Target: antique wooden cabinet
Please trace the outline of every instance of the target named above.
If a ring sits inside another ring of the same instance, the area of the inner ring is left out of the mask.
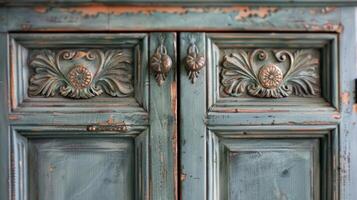
[[[220,0],[165,1],[63,0],[0,0],[0,200],[179,200],[357,200],[357,110],[355,95],[357,72],[356,57],[357,31],[357,5],[355,1],[286,0],[248,1]]]

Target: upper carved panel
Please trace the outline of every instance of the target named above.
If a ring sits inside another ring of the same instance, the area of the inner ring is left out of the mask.
[[[104,93],[113,97],[124,97],[131,96],[134,91],[132,72],[132,56],[130,51],[126,49],[111,49],[107,50],[97,49],[78,49],[50,50],[47,49],[43,50],[33,50],[29,58],[29,65],[33,70],[29,83],[29,87],[28,91],[30,96],[42,96],[47,97],[59,95],[70,98],[81,99],[91,98],[100,95]]]
[[[320,90],[319,54],[317,50],[309,49],[241,49],[232,51],[224,51],[220,67],[220,92],[221,96],[237,96],[246,95],[263,98],[281,98],[291,96],[316,96],[320,95]]]

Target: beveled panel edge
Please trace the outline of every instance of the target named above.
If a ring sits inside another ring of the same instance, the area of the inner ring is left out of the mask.
[[[10,33],[9,36],[10,49],[9,54],[10,59],[9,82],[10,113],[33,112],[70,112],[83,112],[81,111],[92,112],[147,112],[149,99],[148,94],[149,87],[148,82],[147,62],[148,52],[148,35],[145,33],[91,33],[86,35],[75,33]],[[133,68],[133,74],[135,74],[133,82],[134,88],[134,95],[120,101],[119,98],[110,100],[110,98],[98,97],[99,103],[89,102],[71,102],[71,99],[57,98],[34,98],[28,97],[26,88],[28,84],[23,81],[24,77],[27,72],[23,72],[24,68],[21,64],[20,60],[26,55],[27,48],[59,48],[74,47],[77,45],[82,45],[79,47],[91,47],[95,48],[108,47],[114,48],[119,46],[133,49],[133,65],[137,66]],[[102,106],[102,104],[112,104],[110,111]],[[66,105],[72,108],[66,110],[62,107]],[[100,103],[100,98],[104,98],[105,102]]]
[[[318,191],[313,195],[325,200],[339,200],[340,193],[339,188],[340,171],[339,144],[339,125],[331,125],[317,126],[315,125],[311,126],[244,126],[215,126],[208,127],[207,136],[207,157],[208,173],[207,177],[208,189],[208,200],[218,200],[221,196],[222,198],[220,189],[221,183],[218,183],[222,175],[223,171],[219,167],[220,162],[218,160],[220,151],[218,142],[219,143],[221,139],[235,140],[244,139],[252,139],[256,140],[263,139],[293,139],[319,140],[319,150],[314,150],[319,152],[320,159],[319,162],[324,162],[324,165],[320,164],[319,170],[321,174],[317,181],[321,181]]]
[[[64,127],[52,126],[18,126],[10,126],[10,152],[9,157],[10,163],[9,178],[9,190],[11,195],[11,199],[25,200],[29,198],[27,189],[28,181],[28,172],[26,164],[27,160],[26,156],[27,152],[27,140],[34,138],[44,138],[49,139],[62,138],[62,139],[81,138],[132,138],[134,143],[133,147],[135,154],[135,186],[137,190],[135,193],[136,199],[146,200],[149,196],[150,181],[149,172],[149,159],[150,155],[149,148],[149,134],[148,127],[135,127],[129,130],[128,133],[123,134],[112,132],[101,132],[93,133],[87,132],[85,126],[68,126]],[[48,133],[50,131],[55,131],[65,133],[65,134],[52,133]],[[15,145],[20,148],[21,152],[20,153],[15,149]],[[20,165],[16,166],[17,162],[15,162],[22,158]],[[21,138],[20,145],[17,145],[19,140]],[[48,132],[45,134],[42,132]],[[139,158],[141,162],[138,162]]]
[[[296,111],[311,112],[323,112],[321,111],[331,112],[340,111],[339,92],[340,89],[339,80],[338,49],[338,34],[330,33],[285,33],[273,32],[271,33],[207,33],[207,53],[211,59],[208,59],[208,77],[215,81],[208,82],[208,110],[211,112],[228,112],[233,113],[235,109],[241,112],[268,112],[276,110],[280,112]],[[218,47],[224,47],[251,48],[257,46],[260,48],[274,47],[275,48],[283,47],[296,48],[316,48],[321,50],[321,60],[320,69],[322,69],[321,75],[322,97],[327,102],[319,102],[315,100],[320,98],[311,99],[305,98],[305,102],[300,101],[305,97],[287,97],[293,100],[291,106],[288,99],[282,102],[286,107],[280,105],[272,101],[265,103],[259,98],[246,98],[246,101],[239,100],[232,97],[223,99],[219,97],[219,90],[218,86],[219,82],[218,65]],[[259,106],[259,109],[253,109],[253,106]],[[281,45],[282,40],[287,42]],[[321,66],[326,66],[326,70]],[[307,106],[309,108],[303,108]]]

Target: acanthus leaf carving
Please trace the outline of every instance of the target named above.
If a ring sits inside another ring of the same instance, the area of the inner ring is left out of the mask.
[[[57,94],[67,97],[78,99],[84,99],[94,97],[100,95],[104,92],[113,97],[125,97],[131,95],[134,90],[132,82],[132,70],[130,65],[131,61],[129,52],[125,50],[108,50],[104,51],[97,49],[92,50],[59,50],[61,51],[44,50],[37,52],[28,63],[34,69],[34,73],[30,79],[29,88],[29,94],[33,96],[41,95],[47,97],[54,96]],[[64,65],[62,61],[69,61],[70,64]]]
[[[265,98],[280,98],[287,97],[291,95],[300,96],[317,95],[319,92],[319,77],[318,73],[319,59],[312,56],[308,50],[272,50],[256,49],[252,51],[240,50],[236,53],[232,53],[223,57],[222,68],[220,75],[221,81],[221,89],[226,95],[235,96],[239,96],[243,94],[247,94],[251,96]],[[279,64],[283,63],[287,64],[287,68],[284,73],[279,65]],[[273,55],[276,62],[272,62],[272,59],[268,59],[269,55]]]

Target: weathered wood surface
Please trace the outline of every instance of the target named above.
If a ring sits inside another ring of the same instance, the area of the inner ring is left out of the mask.
[[[88,4],[80,6],[69,5],[61,7],[59,1],[49,5],[43,5],[43,1],[37,1],[36,7],[32,7],[33,1],[15,3],[5,2],[0,9],[1,54],[0,93],[1,102],[0,129],[1,154],[0,178],[0,190],[1,198],[8,199],[9,195],[9,134],[7,125],[37,125],[41,124],[56,125],[63,128],[68,125],[99,123],[112,119],[128,121],[130,125],[139,124],[145,126],[149,125],[151,117],[164,118],[168,116],[168,112],[161,109],[162,113],[158,116],[150,116],[153,114],[139,115],[135,113],[126,115],[106,113],[96,114],[68,114],[60,112],[33,115],[24,113],[8,114],[10,107],[7,69],[9,65],[9,56],[7,36],[7,32],[84,32],[149,31],[214,31],[247,32],[252,31],[273,32],[285,31],[311,34],[320,33],[335,33],[339,35],[339,62],[340,90],[339,97],[340,109],[332,113],[315,112],[311,113],[303,113],[294,116],[275,112],[262,114],[258,112],[244,109],[238,110],[224,110],[231,113],[223,115],[212,112],[207,117],[205,113],[205,90],[203,70],[194,88],[187,78],[184,66],[180,64],[181,100],[181,128],[180,152],[188,156],[186,161],[181,162],[181,175],[182,199],[204,199],[206,192],[206,168],[196,166],[204,166],[206,162],[204,157],[198,156],[194,153],[205,155],[205,124],[218,125],[241,125],[245,127],[250,124],[265,130],[264,125],[276,125],[283,126],[288,129],[292,125],[304,126],[312,124],[329,126],[339,124],[340,140],[340,191],[339,195],[341,200],[355,200],[357,196],[357,176],[356,117],[357,109],[355,102],[356,54],[355,46],[357,42],[356,29],[356,9],[348,6],[354,5],[355,1],[315,1],[311,3],[307,1],[296,1],[289,5],[310,5],[314,7],[280,7],[282,0],[271,0],[264,2],[270,4],[269,8],[264,7],[232,6],[206,7],[199,3],[187,3],[194,6],[179,7],[180,2],[173,1],[167,6],[157,6],[149,5],[139,8],[131,5],[123,6],[96,4]],[[151,139],[163,142],[162,150],[164,157],[174,153],[175,147],[169,147],[171,141],[169,136],[155,132]],[[174,170],[169,168],[175,166],[174,161],[158,161],[161,169],[173,170],[168,174],[162,174],[162,180],[168,184],[174,184],[175,179]],[[153,189],[155,197],[174,198],[176,193],[172,185],[163,186],[159,183],[160,187],[169,191]],[[165,99],[165,104],[175,103],[172,94],[158,94],[161,98],[170,96],[170,100]],[[181,55],[180,62],[186,53],[187,47],[182,44],[180,49]],[[326,7],[328,3],[346,7]],[[223,1],[221,5],[230,5],[231,1]],[[163,90],[168,91],[168,86],[164,86],[165,89],[155,89],[156,92]],[[195,148],[197,152],[191,152],[189,146]],[[6,9],[4,5],[17,5]],[[156,84],[155,80],[151,77],[150,83]],[[21,8],[21,4],[28,6],[30,2],[31,6]],[[190,104],[194,104],[194,109],[189,109]],[[214,5],[213,1],[207,1],[209,5]],[[172,129],[165,133],[174,134]],[[192,115],[189,119],[184,113]],[[241,112],[238,118],[235,112]],[[193,97],[200,100],[192,101]],[[197,114],[199,121],[194,118]],[[164,168],[165,163],[169,165]]]
[[[356,188],[357,184],[357,144],[356,146],[357,136],[356,134],[357,130],[356,123],[357,119],[356,94],[356,86],[354,81],[357,77],[356,56],[357,33],[356,24],[356,20],[357,12],[356,8],[346,8],[341,15],[342,19],[341,23],[346,27],[344,31],[340,36],[340,46],[339,51],[340,59],[341,80],[340,85],[341,89],[340,96],[342,119],[340,126],[340,195],[341,193],[340,199],[344,200],[357,199],[357,194]]]
[[[7,79],[8,81],[7,73],[8,57],[7,52],[7,48],[1,48],[0,53],[0,57],[4,59],[0,59],[0,93],[3,95],[0,95],[0,154],[0,195],[1,199],[9,199],[10,195],[8,191],[9,191],[9,177],[10,167],[9,169],[10,163],[9,156],[10,140],[9,135],[10,129],[8,126],[8,96]],[[0,45],[3,47],[8,46],[7,34],[2,33],[0,36]]]
[[[180,179],[181,199],[193,199],[202,200],[207,198],[206,191],[206,175],[207,171],[206,166],[206,129],[205,125],[206,109],[206,68],[202,68],[194,84],[189,78],[186,68],[185,60],[187,55],[191,37],[194,39],[201,55],[205,56],[205,33],[199,33],[185,32],[180,34],[180,67],[180,93],[179,97],[180,105],[180,164]]]
[[[174,5],[200,5],[204,4],[213,6],[224,5],[230,5],[236,3],[247,5],[265,5],[292,6],[311,5],[318,6],[327,5],[348,6],[357,5],[357,2],[354,0],[296,0],[264,0],[266,1],[258,0],[219,0],[221,1],[213,0],[52,0],[50,4],[68,4],[73,5],[83,3],[110,3],[136,5],[151,5],[155,4]],[[48,3],[48,0],[1,0],[0,4],[16,6],[23,5],[30,5]]]
[[[23,31],[27,32],[32,31],[72,31],[81,32],[85,31],[89,32],[96,31],[127,31],[132,30],[149,31],[169,30],[216,31],[310,31],[333,32],[342,32],[344,27],[341,23],[341,10],[344,8],[336,7],[255,7],[237,5],[226,7],[208,7],[154,6],[146,6],[142,7],[132,6],[98,5],[91,5],[58,7],[42,5],[35,7],[13,7],[0,9],[0,31]]]
[[[151,198],[160,200],[173,199],[177,199],[178,192],[177,183],[177,102],[177,79],[176,44],[176,33],[166,32],[168,33],[162,33],[159,32],[150,34],[150,56],[154,56],[153,55],[160,44],[160,37],[164,38],[163,44],[167,50],[167,55],[170,56],[173,62],[172,67],[162,85],[159,85],[155,78],[155,74],[151,67],[150,74],[150,130],[151,174]]]

